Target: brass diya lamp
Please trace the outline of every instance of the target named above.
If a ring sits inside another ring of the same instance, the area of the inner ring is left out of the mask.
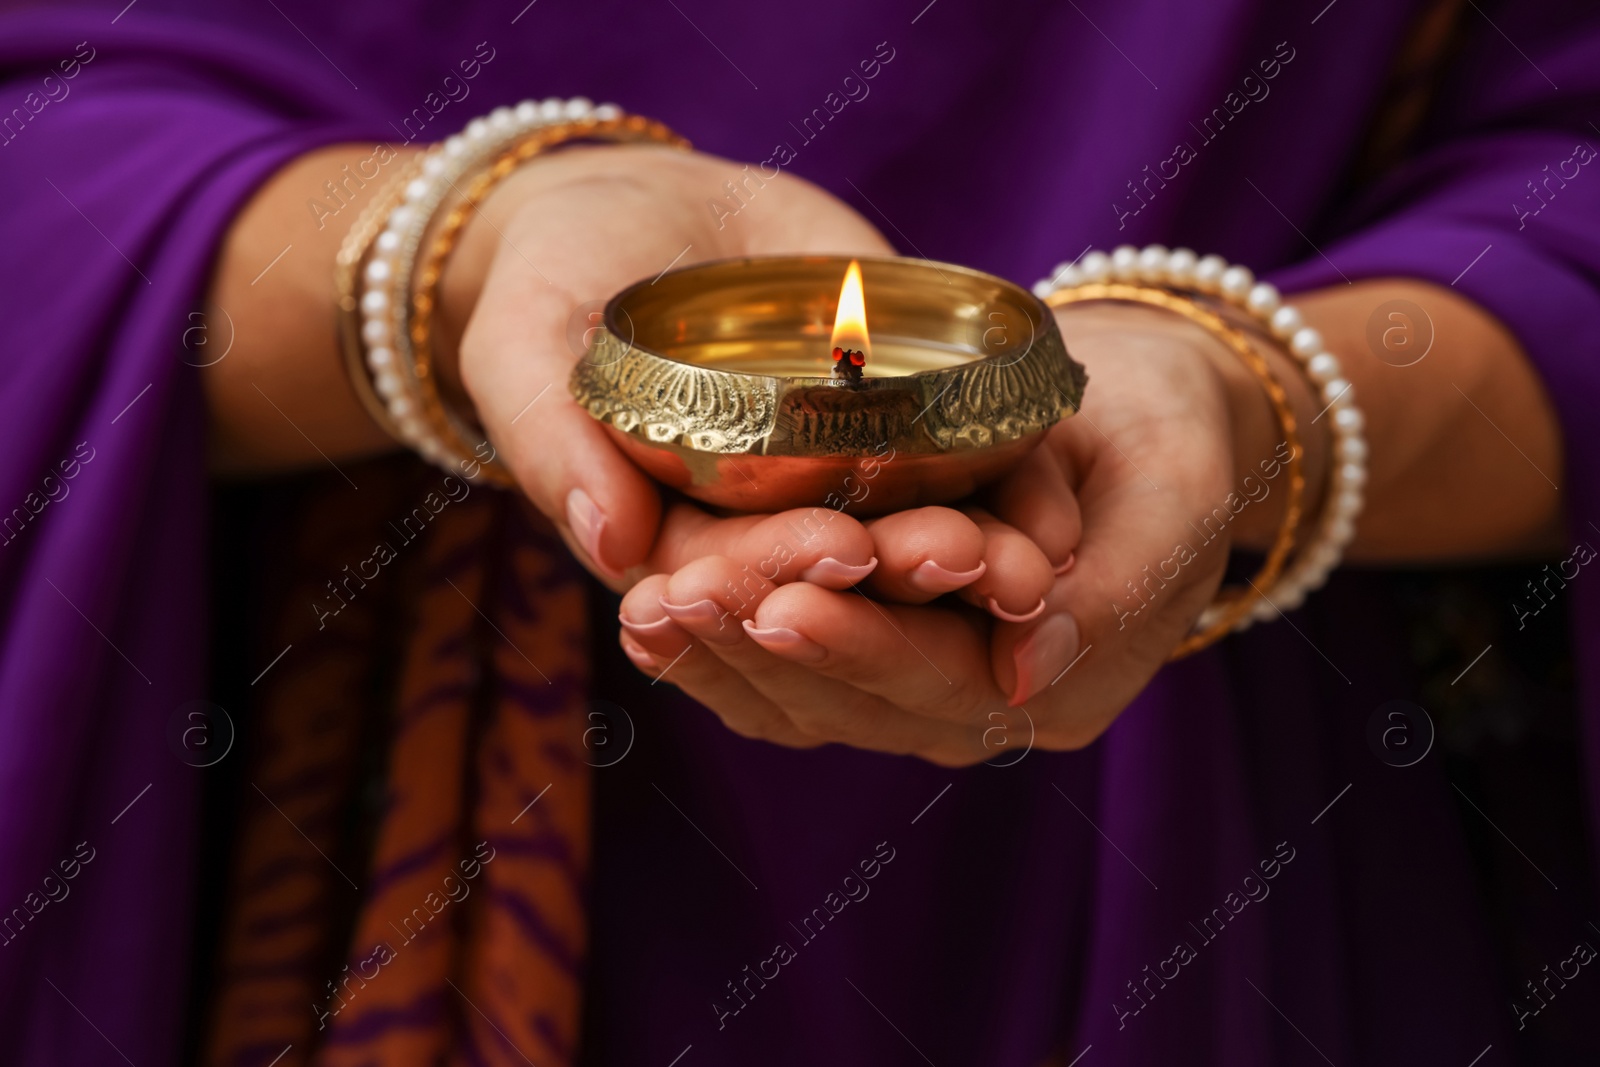
[[[696,499],[728,509],[765,512],[815,504],[867,515],[958,500],[1006,472],[1036,446],[1049,428],[1078,409],[1086,381],[1085,369],[1069,357],[1049,308],[1029,292],[1003,279],[961,267],[914,258],[751,257],[693,265],[632,286],[614,296],[570,380],[571,393],[633,460],[656,479]]]

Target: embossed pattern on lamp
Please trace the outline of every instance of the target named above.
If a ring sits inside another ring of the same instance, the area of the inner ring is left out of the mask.
[[[860,258],[866,321],[850,344],[835,344],[847,256],[727,259],[687,267],[629,287],[613,297],[569,383],[573,395],[637,464],[661,482],[703,502],[740,511],[771,511],[841,500],[841,487],[852,473],[872,465],[872,492],[845,509],[869,515],[960,499],[1010,469],[1081,403],[1087,373],[1068,355],[1050,310],[1030,292],[1002,279],[963,267],[909,258]],[[835,347],[866,354],[861,377],[835,373]]]

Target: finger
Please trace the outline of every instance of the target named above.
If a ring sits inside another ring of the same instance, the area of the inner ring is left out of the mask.
[[[462,341],[462,370],[467,388],[496,452],[540,511],[569,533],[587,559],[612,577],[643,560],[654,540],[661,509],[659,491],[653,481],[625,458],[602,426],[575,402],[566,386],[576,356],[566,349],[565,323],[577,302],[535,278],[507,278],[504,273],[491,272],[480,303]]]
[[[867,524],[880,565],[866,584],[874,596],[902,603],[921,604],[967,585],[982,576],[984,566],[985,536],[975,523],[956,509],[935,506],[912,509],[871,520]]]
[[[1088,648],[1075,616],[1069,607],[1071,599],[1054,591],[1045,599],[1045,609],[1037,620],[1025,625],[1005,623],[995,627],[991,645],[991,670],[998,686],[1007,694],[1009,707],[1019,707],[1042,692],[1050,690],[1071,671]]]
[[[1158,490],[1126,463],[1095,464],[1082,487],[1084,527],[1073,568],[1055,581],[1043,616],[1029,627],[997,628],[991,668],[1015,706],[1049,689],[1057,702],[1104,709],[1125,707],[1171,651],[1215,590],[1226,560],[1226,538],[1208,544],[1190,526],[1191,510],[1219,482],[1226,493],[1226,475],[1204,470],[1184,471],[1177,464],[1162,474],[1163,483],[1187,488]],[[1097,645],[1096,660],[1073,666],[1079,656]]]
[[[801,638],[789,631],[754,628],[746,604],[727,591],[740,571],[736,563],[726,557],[707,557],[671,576],[662,608],[720,660],[776,705],[795,727],[809,737],[887,753],[939,755],[947,761],[958,756],[966,763],[983,758],[971,728],[922,716],[844,683],[812,672],[803,661],[807,653]],[[773,596],[781,589],[809,589],[821,596],[862,600],[854,594],[823,590],[808,583],[769,587]],[[789,656],[776,656],[765,647],[775,644],[786,647]],[[887,631],[887,620],[873,618],[869,625]]]
[[[662,610],[660,600],[666,590],[667,576],[656,575],[639,582],[625,597],[620,614],[623,629],[618,641],[630,660],[653,680],[652,685],[663,682],[675,685],[718,715],[723,724],[741,736],[796,747],[813,747],[817,742],[798,731],[775,704],[753,688],[742,676],[712,655]]]
[[[736,645],[749,641],[741,624],[746,619],[753,617],[755,608],[777,585],[764,580],[751,584],[748,567],[727,556],[707,556],[691,562],[668,577],[659,599],[660,607],[684,631],[708,645]]]
[[[753,515],[719,518],[687,503],[672,506],[663,521],[658,544],[645,566],[656,572],[675,572],[706,556],[726,556],[742,566],[738,584],[751,590],[798,580],[836,589],[847,588],[871,574],[878,567],[872,537],[858,520],[826,507],[797,509],[772,515]]]
[[[760,693],[736,672],[699,645],[690,654],[670,663],[640,648],[635,651],[629,648],[637,643],[625,631],[620,638],[623,649],[642,671],[655,679],[674,686],[711,711],[732,732],[747,739],[764,741],[792,748],[812,748],[826,743],[797,729],[775,704]]]
[[[970,508],[965,512],[985,536],[984,572],[976,581],[959,591],[959,597],[1005,622],[1024,623],[1038,617],[1044,611],[1045,597],[1054,583],[1054,569],[1049,560],[1031,538],[982,509]]]
[[[1062,460],[1052,449],[1042,447],[1036,449],[988,492],[989,510],[995,517],[1022,532],[1040,548],[1058,575],[1071,568],[1074,552],[1082,535],[1082,518],[1077,497],[1062,466]]]
[[[790,722],[807,737],[893,755],[914,755],[945,766],[963,766],[982,761],[994,754],[984,748],[981,729],[974,725],[943,720],[900,707],[891,701],[814,672],[808,665],[794,663],[772,653],[764,646],[791,639],[785,631],[759,628],[747,621],[743,628],[761,641],[738,646],[715,646],[714,653],[780,707]]]
[[[967,726],[980,722],[986,712],[1006,707],[1006,697],[991,678],[987,622],[967,609],[878,604],[859,594],[830,592],[801,582],[775,589],[757,609],[753,639],[775,655],[925,716]]]
[[[636,643],[652,655],[671,661],[694,642],[694,636],[676,623],[661,607],[660,600],[667,587],[668,575],[651,575],[639,581],[624,595],[619,608],[619,621],[622,627]]]

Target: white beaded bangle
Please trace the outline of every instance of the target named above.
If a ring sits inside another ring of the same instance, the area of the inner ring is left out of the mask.
[[[1365,420],[1353,401],[1353,390],[1337,357],[1326,351],[1321,334],[1306,325],[1298,309],[1282,302],[1276,287],[1256,280],[1249,268],[1231,264],[1216,255],[1198,256],[1190,249],[1150,245],[1142,249],[1124,245],[1109,254],[1091,250],[1074,263],[1064,263],[1032,289],[1043,300],[1058,290],[1113,281],[1136,282],[1211,297],[1249,314],[1289,351],[1316,389],[1329,413],[1333,441],[1327,490],[1315,532],[1258,603],[1235,626],[1236,631],[1300,606],[1309,592],[1322,587],[1354,536],[1355,522],[1363,507],[1368,447],[1362,435]],[[1203,612],[1195,628],[1199,632],[1218,619],[1223,606],[1214,604]]]
[[[431,461],[454,472],[477,464],[449,446],[443,429],[458,441],[472,441],[475,435],[446,407],[443,416],[448,426],[432,426],[411,343],[412,281],[418,251],[435,215],[462,179],[539,127],[590,119],[604,121],[622,116],[620,108],[612,104],[593,105],[586,98],[550,99],[540,102],[526,100],[514,107],[501,107],[468,123],[464,130],[427,149],[414,176],[405,183],[402,203],[390,212],[356,283],[361,339],[373,388],[386,410],[391,428],[402,441]]]

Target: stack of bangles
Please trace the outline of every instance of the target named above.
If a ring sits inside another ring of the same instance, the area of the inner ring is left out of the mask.
[[[393,437],[437,465],[492,484],[510,486],[515,482],[504,464],[494,459],[481,428],[468,416],[451,408],[441,395],[431,340],[443,268],[468,218],[494,187],[524,162],[564,144],[583,141],[652,142],[687,149],[688,143],[658,122],[622,113],[616,105],[550,98],[498,109],[469,123],[462,132],[430,147],[370,203],[347,235],[335,262],[342,345],[350,378],[361,401],[374,420]]]
[[[1036,284],[1033,292],[1053,308],[1083,301],[1122,301],[1161,308],[1191,320],[1227,346],[1262,384],[1290,456],[1288,501],[1278,533],[1259,570],[1246,587],[1224,588],[1202,614],[1170,658],[1186,656],[1233,632],[1299,607],[1309,592],[1322,587],[1354,535],[1354,523],[1362,508],[1367,456],[1363,417],[1337,357],[1326,351],[1321,333],[1306,325],[1298,309],[1284,303],[1273,284],[1257,281],[1250,270],[1214,255],[1198,256],[1192,250],[1151,245],[1141,249],[1123,245],[1109,254],[1093,250]],[[1284,389],[1245,331],[1229,319],[1243,315],[1288,350],[1314,387],[1330,416],[1333,444],[1329,478],[1316,528],[1298,553],[1293,553],[1304,509],[1303,450],[1295,418]]]
[[[337,257],[336,281],[342,345],[354,389],[373,419],[397,440],[443,468],[505,487],[515,483],[471,414],[454,410],[442,396],[433,355],[433,326],[443,268],[467,220],[496,185],[523,163],[558,146],[580,141],[651,142],[685,149],[689,144],[660,123],[578,98],[523,102],[474,120],[460,133],[430,147],[368,205],[347,236]],[[1080,301],[1103,300],[1140,303],[1180,314],[1221,340],[1262,383],[1288,450],[1288,504],[1277,538],[1248,588],[1225,588],[1204,612],[1172,658],[1189,654],[1226,634],[1300,605],[1308,592],[1322,585],[1352,538],[1366,478],[1363,419],[1338,360],[1273,286],[1220,258],[1154,246],[1088,253],[1033,288],[1053,308]],[[1245,332],[1230,317],[1250,316],[1293,355],[1330,410],[1335,452],[1320,518],[1311,538],[1295,553],[1305,493],[1300,437],[1285,391]]]

